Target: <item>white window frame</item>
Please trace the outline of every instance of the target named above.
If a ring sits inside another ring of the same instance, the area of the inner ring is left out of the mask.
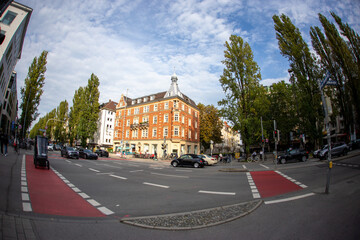
[[[163,136],[166,137],[168,136],[168,128],[166,127],[164,128],[163,129]]]
[[[157,116],[153,116],[153,124],[157,124],[158,120],[158,117]]]
[[[167,123],[169,120],[169,116],[170,115],[166,114],[164,116],[164,123]]]

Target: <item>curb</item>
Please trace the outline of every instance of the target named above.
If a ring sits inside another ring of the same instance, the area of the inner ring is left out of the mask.
[[[236,204],[213,208],[207,209],[188,212],[171,214],[148,216],[143,217],[125,218],[121,219],[119,222],[127,224],[144,228],[154,229],[161,230],[190,230],[204,228],[218,225],[229,222],[247,215],[257,209],[263,202],[263,200],[255,200],[247,202]]]

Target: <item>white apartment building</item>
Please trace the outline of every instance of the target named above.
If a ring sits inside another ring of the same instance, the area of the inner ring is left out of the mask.
[[[119,103],[109,100],[109,102],[101,104],[100,107],[99,117],[97,125],[97,131],[94,135],[94,142],[97,147],[101,149],[113,148],[113,143],[114,129],[115,119],[116,105]]]
[[[5,131],[10,132],[11,127],[11,123],[15,121],[17,114],[17,107],[18,103],[16,90],[17,80],[16,73],[14,70],[17,62],[21,57],[22,49],[26,31],[32,13],[32,9],[19,3],[7,0],[2,0],[0,6],[0,82],[0,127]]]

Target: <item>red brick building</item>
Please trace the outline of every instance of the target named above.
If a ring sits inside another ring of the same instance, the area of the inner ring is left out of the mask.
[[[199,110],[196,105],[195,102],[179,91],[177,80],[179,80],[175,74],[171,78],[171,85],[168,91],[148,95],[132,99],[122,95],[116,109],[114,144],[115,151],[138,153],[142,154],[147,153],[152,154],[156,152],[159,157],[163,155],[162,145],[166,143],[165,148],[167,153],[176,153],[179,155],[187,153],[194,153],[198,154],[200,150],[200,137]]]

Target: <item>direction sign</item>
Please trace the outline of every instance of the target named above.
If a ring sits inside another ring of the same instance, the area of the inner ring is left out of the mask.
[[[330,75],[331,77],[329,70],[326,75],[322,81],[320,83],[320,89],[322,90],[325,86],[330,78]]]

